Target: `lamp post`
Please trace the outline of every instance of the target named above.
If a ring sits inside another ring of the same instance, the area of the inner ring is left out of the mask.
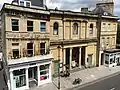
[[[58,90],[60,90],[60,48],[62,47],[58,46],[57,49],[58,47]]]

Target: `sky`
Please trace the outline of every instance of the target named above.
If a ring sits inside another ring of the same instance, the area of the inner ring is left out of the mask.
[[[59,9],[63,9],[75,11],[80,11],[80,8],[83,7],[87,7],[91,10],[95,8],[96,3],[100,2],[101,1],[103,0],[46,0],[46,4],[48,8],[56,8],[57,7]],[[115,8],[114,12],[115,16],[119,16],[120,18],[120,2],[119,4],[120,1],[118,0],[114,0],[115,4]],[[11,3],[12,0],[0,0],[0,9],[4,3]],[[110,0],[105,0],[108,1]]]

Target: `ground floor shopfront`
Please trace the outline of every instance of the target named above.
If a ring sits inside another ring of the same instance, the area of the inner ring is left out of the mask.
[[[60,50],[60,64],[63,64],[60,66],[64,66],[61,68],[61,71],[64,70],[62,71],[66,70],[66,66],[69,70],[71,70],[79,68],[83,68],[96,66],[96,43],[89,43],[91,44],[87,44],[77,45],[79,44],[73,45],[66,45],[62,48]],[[55,49],[51,51],[51,55],[52,54],[54,58],[53,65],[53,72],[56,73],[58,69],[58,62],[57,62],[59,54],[58,56],[58,52],[59,53],[57,49],[55,51]],[[55,47],[56,46],[52,47],[55,48]]]
[[[24,90],[28,89],[32,87],[38,86],[48,83],[52,82],[51,67],[52,56],[50,55],[45,55],[43,56],[37,56],[33,57],[23,58],[16,60],[10,60],[8,61],[9,67],[9,77],[10,75],[9,79],[10,77],[9,89],[12,90]]]
[[[120,65],[120,49],[108,49],[110,50],[105,50],[104,53],[104,61],[105,65],[109,67],[113,67],[119,65]]]

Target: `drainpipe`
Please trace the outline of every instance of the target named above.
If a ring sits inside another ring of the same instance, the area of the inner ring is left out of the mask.
[[[98,15],[97,28],[98,28],[97,31],[97,47],[96,58],[97,62],[96,60],[96,66],[99,67],[100,63],[99,65],[100,61],[99,63],[100,51],[100,40],[101,32],[101,28],[102,16],[101,11]]]
[[[64,10],[63,12],[62,22],[63,24],[63,42],[64,40]]]
[[[63,12],[62,22],[63,24],[63,39],[61,43],[62,51],[62,60],[64,65],[64,10]],[[63,70],[64,70],[64,69],[63,68]]]

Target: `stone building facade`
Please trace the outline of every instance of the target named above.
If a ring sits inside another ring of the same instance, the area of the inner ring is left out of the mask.
[[[10,85],[9,86],[12,90],[15,89],[15,90],[28,89],[30,88],[32,84],[39,86],[43,84],[48,83],[52,81],[52,75],[58,74],[59,62],[62,66],[60,70],[61,71],[65,71],[66,69],[67,68],[71,70],[81,69],[84,68],[93,67],[106,64],[105,63],[104,58],[104,51],[110,49],[115,49],[116,45],[117,23],[117,17],[112,14],[102,7],[102,4],[100,7],[96,7],[94,11],[77,12],[67,11],[55,9],[41,8],[37,8],[30,6],[20,6],[15,2],[12,4],[4,4],[4,5],[1,12],[2,22],[2,36],[3,46],[2,44],[4,58],[7,60],[8,67],[9,73],[8,73]],[[99,23],[98,19],[99,21],[99,14],[101,14],[100,21]],[[100,34],[99,38],[98,36],[98,31]],[[99,57],[97,53],[97,51],[99,53]],[[96,50],[100,50],[99,52]],[[99,45],[100,47],[97,46]],[[60,48],[57,47],[59,46]]]

